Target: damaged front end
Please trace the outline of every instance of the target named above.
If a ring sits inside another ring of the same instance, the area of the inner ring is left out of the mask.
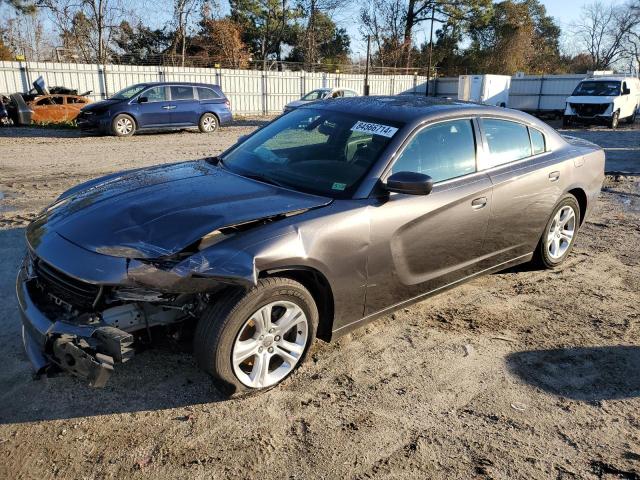
[[[170,294],[135,286],[100,286],[79,280],[64,273],[30,252],[25,258],[17,279],[17,295],[22,315],[24,348],[37,374],[45,372],[54,365],[79,377],[87,379],[93,387],[104,387],[112,372],[115,364],[127,362],[135,355],[134,343],[136,332],[149,336],[151,327],[175,324],[194,316],[199,300],[198,295]]]

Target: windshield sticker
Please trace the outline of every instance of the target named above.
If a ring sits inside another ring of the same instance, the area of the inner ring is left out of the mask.
[[[347,185],[345,183],[341,183],[335,182],[334,184],[333,182],[332,189],[335,190],[344,191]]]
[[[351,131],[355,131],[365,133],[370,133],[375,135],[379,135],[390,138],[399,130],[396,128],[384,125],[359,121],[351,128]]]

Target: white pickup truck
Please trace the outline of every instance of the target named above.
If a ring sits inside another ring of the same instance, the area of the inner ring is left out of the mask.
[[[614,130],[621,120],[631,124],[635,121],[640,105],[640,79],[632,77],[616,76],[600,76],[585,79],[580,82],[572,94],[566,101],[566,107],[563,119],[563,126],[567,127],[574,123],[604,123]]]

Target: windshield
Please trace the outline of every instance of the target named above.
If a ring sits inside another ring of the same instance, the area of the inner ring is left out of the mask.
[[[308,93],[301,98],[301,100],[309,101],[316,100],[324,98],[324,97],[328,92],[327,90],[323,90],[317,89],[319,90],[314,90]]]
[[[133,85],[122,90],[118,92],[109,98],[119,100],[125,100],[129,99],[133,97],[142,91],[147,85]]]
[[[223,166],[235,173],[305,192],[338,198],[348,198],[354,193],[362,179],[386,147],[402,124],[385,120],[378,120],[340,112],[303,108],[291,112],[277,119],[234,148],[222,157]]]
[[[620,95],[621,87],[621,81],[583,81],[578,85],[573,94],[573,96],[616,96]]]

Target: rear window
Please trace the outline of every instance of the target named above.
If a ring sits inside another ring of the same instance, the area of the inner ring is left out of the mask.
[[[194,100],[193,87],[189,86],[171,86],[171,96],[172,100]]]
[[[482,119],[482,127],[486,137],[490,152],[488,163],[488,168],[500,165],[525,158],[531,155],[531,141],[529,135],[528,128],[524,125],[511,121],[491,119]]]
[[[202,100],[208,100],[217,99],[221,98],[213,89],[202,87],[198,87],[197,90],[199,99]]]

